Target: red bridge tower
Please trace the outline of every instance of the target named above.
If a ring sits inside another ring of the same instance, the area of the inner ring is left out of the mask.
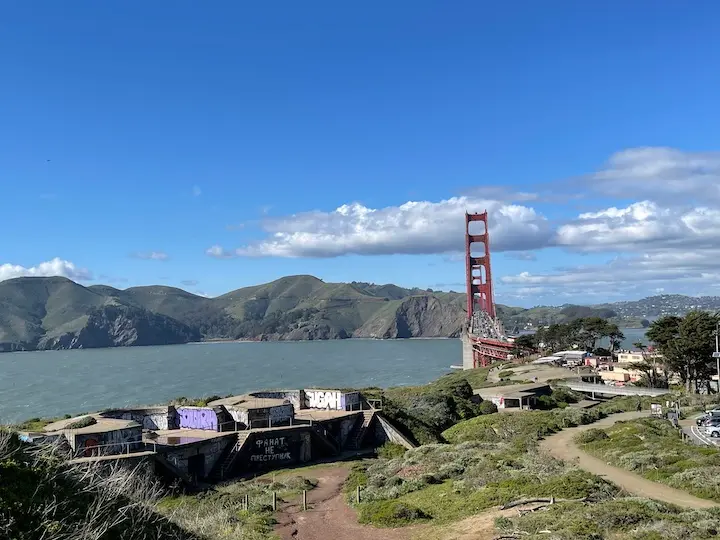
[[[489,239],[487,220],[487,211],[477,214],[466,213],[466,273],[467,295],[467,318],[471,321],[477,309],[482,310],[494,319],[495,313],[490,262]],[[473,222],[482,223],[483,232],[479,234],[471,234],[470,227]]]
[[[467,322],[466,331],[463,337],[463,369],[470,369],[488,365],[494,361],[507,360],[515,346],[506,338],[496,315],[493,292],[489,244],[488,219],[487,211],[484,212],[471,214],[466,212],[465,218],[466,230],[466,276],[467,298]],[[482,223],[482,231],[471,231],[472,223]]]

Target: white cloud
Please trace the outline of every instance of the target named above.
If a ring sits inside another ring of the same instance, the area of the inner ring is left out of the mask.
[[[199,281],[197,280],[183,280],[182,279],[181,284],[185,286],[191,286],[189,287],[195,286],[199,284]]]
[[[612,155],[603,169],[582,179],[587,187],[614,197],[623,198],[647,198],[652,200],[676,202],[680,199],[687,201],[720,201],[720,152],[687,152],[667,147],[639,147],[625,150]]]
[[[720,280],[720,248],[714,249],[679,251],[669,251],[665,250],[633,256],[618,257],[605,264],[599,264],[562,268],[550,273],[537,274],[526,272],[500,277],[500,285],[505,293],[512,295],[520,291],[527,291],[527,287],[543,287],[543,296],[552,296],[606,297],[610,298],[631,294],[638,296],[656,294],[666,291],[670,287],[673,293],[694,294],[699,290],[708,290]]]
[[[206,254],[211,257],[224,259],[225,258],[232,258],[238,255],[230,251],[225,250],[222,246],[214,245],[206,250]]]
[[[691,246],[698,248],[711,248],[720,244],[720,210],[708,207],[685,208],[681,207],[661,207],[655,203],[647,200],[631,204],[624,208],[611,207],[600,211],[580,214],[576,220],[558,228],[555,243],[559,245],[587,251],[636,251],[640,249],[680,248],[684,250]]]
[[[207,250],[208,255],[219,257],[239,256],[312,257],[328,258],[351,254],[368,255],[405,254],[442,254],[464,250],[464,211],[489,211],[491,247],[494,252],[540,248],[546,245],[552,233],[546,219],[530,207],[468,197],[455,197],[437,202],[417,201],[379,209],[369,208],[359,203],[345,204],[330,212],[312,211],[265,221],[263,227],[269,236],[260,242],[239,248],[231,252],[216,245]]]
[[[6,280],[19,277],[33,276],[40,277],[61,276],[78,281],[92,280],[92,275],[88,270],[76,267],[75,263],[57,258],[44,262],[32,267],[25,267],[8,263],[0,265],[0,281]]]
[[[200,187],[196,185],[194,185],[192,189],[192,193],[194,197],[199,197],[202,193],[202,191]]]
[[[137,252],[133,254],[133,257],[140,259],[149,260],[165,261],[169,259],[169,256],[165,252],[157,251],[151,251],[149,252]]]

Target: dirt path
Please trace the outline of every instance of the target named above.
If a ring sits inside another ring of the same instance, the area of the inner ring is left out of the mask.
[[[321,538],[330,538],[337,540],[410,540],[422,526],[413,526],[394,529],[376,528],[359,524],[355,512],[345,501],[342,487],[349,473],[349,466],[330,466],[316,469],[304,475],[318,480],[318,486],[307,494],[308,511],[303,512],[301,507],[302,503],[300,498],[282,506],[276,516],[278,523],[275,531],[282,540],[315,540]]]
[[[650,498],[688,508],[706,508],[718,506],[715,502],[695,497],[683,491],[675,489],[665,485],[648,480],[634,473],[613,466],[580,450],[573,441],[573,437],[578,433],[591,428],[606,428],[619,421],[627,420],[648,416],[648,412],[629,412],[616,414],[589,425],[580,426],[563,430],[541,441],[540,448],[556,458],[566,461],[575,463],[581,468],[589,472],[605,478],[633,495]]]

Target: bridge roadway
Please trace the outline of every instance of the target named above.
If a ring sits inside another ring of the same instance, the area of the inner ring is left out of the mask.
[[[620,396],[662,396],[670,392],[666,389],[645,388],[641,387],[609,386],[609,385],[570,381],[564,381],[560,383],[574,391],[587,393]]]

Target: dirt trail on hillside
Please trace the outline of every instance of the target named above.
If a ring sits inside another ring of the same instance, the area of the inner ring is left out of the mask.
[[[337,540],[410,540],[422,526],[415,526],[392,529],[378,528],[359,524],[355,512],[345,501],[342,487],[349,473],[349,466],[330,466],[316,469],[304,475],[318,480],[318,486],[307,493],[308,511],[302,511],[302,499],[298,498],[281,506],[276,516],[278,523],[275,530],[282,540],[316,540],[322,538],[330,538]]]
[[[580,468],[604,478],[620,487],[630,494],[657,500],[687,508],[708,508],[718,506],[715,502],[699,498],[677,489],[649,480],[629,471],[615,467],[580,450],[573,441],[574,435],[591,428],[607,428],[619,421],[648,417],[648,411],[643,412],[631,412],[615,414],[592,424],[565,429],[541,441],[540,448],[556,458],[577,464]]]

